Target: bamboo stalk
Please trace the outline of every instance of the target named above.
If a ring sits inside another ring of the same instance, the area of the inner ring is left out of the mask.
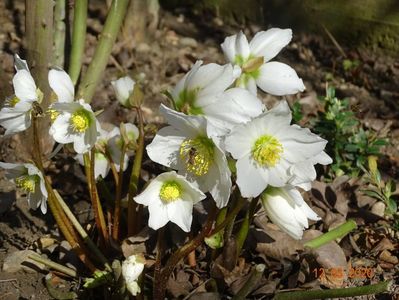
[[[76,0],[74,3],[74,14],[72,34],[72,38],[71,51],[69,65],[69,74],[74,85],[76,85],[81,71],[83,54],[84,54],[87,23],[88,0]]]
[[[65,38],[66,31],[65,18],[65,10],[66,4],[65,0],[58,0],[55,2],[54,17],[54,56],[55,54],[54,60],[54,64],[60,67],[63,67],[64,63]]]
[[[79,85],[78,96],[87,102],[90,103],[94,94],[96,86],[97,86],[105,69],[112,50],[112,47],[116,39],[125,15],[129,1],[130,0],[113,0],[102,32],[97,46],[92,60],[85,75],[83,76],[81,84]]]

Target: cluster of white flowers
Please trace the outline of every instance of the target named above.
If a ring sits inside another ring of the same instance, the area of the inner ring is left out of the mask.
[[[257,33],[249,43],[243,32],[227,37],[221,46],[229,63],[222,65],[212,63],[204,65],[202,61],[197,61],[192,68],[177,84],[170,94],[176,111],[161,104],[160,111],[170,125],[159,130],[152,142],[146,148],[149,156],[153,161],[177,171],[164,173],[155,178],[142,193],[134,198],[136,202],[150,207],[149,226],[156,230],[171,221],[187,232],[191,229],[193,205],[206,198],[205,193],[210,193],[218,208],[227,207],[232,189],[232,176],[228,162],[230,158],[235,160],[236,182],[243,198],[260,197],[270,219],[294,238],[300,239],[304,228],[308,228],[308,219],[317,220],[317,216],[305,202],[296,188],[310,189],[310,184],[316,177],[315,164],[330,164],[332,159],[323,151],[327,142],[307,129],[292,124],[291,110],[285,100],[268,110],[257,96],[257,87],[273,95],[280,96],[302,92],[306,86],[291,67],[282,63],[271,61],[290,41],[293,35],[290,29],[273,28]],[[114,127],[104,131],[90,105],[82,99],[75,99],[74,86],[67,73],[59,69],[51,69],[48,75],[49,84],[57,100],[47,108],[52,121],[49,133],[58,144],[73,144],[77,160],[83,165],[83,155],[95,147],[95,178],[105,177],[109,171],[111,162],[118,172],[122,165],[124,171],[127,166],[128,156],[134,151],[139,129],[133,124],[121,124],[121,129]],[[15,96],[9,98],[0,112],[0,123],[6,130],[7,135],[26,130],[30,126],[34,103],[42,100],[41,92],[37,89],[26,62],[16,56],[16,73],[13,79]],[[2,163],[1,167],[11,170],[17,185],[27,192],[30,205],[35,208],[40,205],[44,213],[46,193],[41,172],[29,164],[10,165]],[[127,76],[111,82],[118,100],[123,106],[131,107],[136,89],[135,82]]]
[[[128,167],[128,155],[134,153],[135,143],[139,135],[138,128],[133,124],[120,124],[124,131],[124,137],[121,133],[120,129],[114,126],[109,132],[102,129],[90,105],[82,99],[75,100],[74,86],[69,76],[65,71],[58,69],[51,69],[48,74],[48,80],[57,100],[47,108],[51,121],[49,133],[58,144],[72,144],[77,154],[75,158],[83,165],[83,155],[95,147],[95,178],[104,177],[108,174],[111,162],[115,165],[115,169],[119,172],[123,145],[127,142],[128,146],[123,158],[123,171]],[[42,99],[42,93],[37,87],[30,73],[27,63],[16,55],[15,60],[16,73],[13,79],[15,95],[6,99],[5,105],[0,112],[0,125],[6,129],[5,135],[9,135],[24,131],[30,127],[32,122],[32,115],[35,104],[40,104]],[[8,170],[8,176],[16,182],[17,186],[27,193],[27,197],[31,208],[35,209],[40,206],[43,213],[46,213],[46,206],[47,194],[42,173],[33,164],[10,164],[1,162],[0,167]],[[113,82],[118,100],[124,105],[133,90],[134,82],[130,77],[126,76],[118,80],[119,84]]]
[[[311,182],[316,178],[315,164],[331,164],[331,158],[323,151],[327,142],[307,129],[291,124],[292,119],[289,107],[285,100],[268,111],[257,97],[257,87],[268,93],[279,96],[297,93],[304,90],[305,86],[294,70],[287,65],[276,62],[268,62],[284,47],[291,41],[292,33],[290,29],[273,28],[269,30],[257,33],[249,44],[243,32],[226,38],[221,46],[227,59],[230,63],[223,66],[212,63],[204,66],[202,61],[197,61],[190,71],[181,79],[171,93],[177,112],[162,105],[160,111],[170,126],[161,129],[147,148],[148,155],[153,161],[176,170],[179,175],[173,172],[159,175],[147,188],[143,193],[135,198],[137,202],[149,206],[150,217],[149,226],[155,229],[165,225],[169,221],[176,223],[185,231],[190,231],[193,205],[204,198],[202,193],[210,193],[219,208],[225,207],[228,203],[232,186],[231,173],[226,159],[230,156],[236,160],[236,183],[244,198],[261,197],[264,208],[270,219],[284,231],[296,239],[301,239],[303,230],[308,227],[308,219],[317,220],[318,216],[305,202],[296,187],[308,190]]]

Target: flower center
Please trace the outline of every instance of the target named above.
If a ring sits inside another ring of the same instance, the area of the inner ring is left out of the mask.
[[[25,175],[27,176],[22,176],[15,179],[16,184],[18,188],[20,188],[26,192],[30,193],[33,192],[34,192],[36,184],[39,182],[39,177],[36,175]]]
[[[191,115],[202,115],[203,113],[202,109],[201,108],[196,106],[195,103],[197,98],[197,94],[201,88],[197,88],[192,90],[188,90],[184,89],[184,90],[180,92],[179,96],[175,103],[178,110],[186,114]]]
[[[279,161],[284,150],[280,142],[274,137],[270,135],[264,135],[257,139],[252,149],[252,156],[254,160],[262,166],[270,167],[274,167]]]
[[[213,161],[214,151],[214,145],[211,139],[201,136],[194,139],[187,139],[181,144],[180,149],[180,156],[184,163],[187,170],[192,173],[198,176],[204,175],[208,172],[211,165]]]
[[[161,187],[159,195],[162,201],[166,203],[169,203],[175,201],[180,197],[182,193],[182,189],[180,185],[175,181],[168,181],[164,183],[163,183],[162,187]]]
[[[71,124],[72,127],[75,132],[79,132],[80,133],[85,132],[88,127],[90,126],[90,122],[91,120],[89,114],[89,112],[83,109],[82,109],[73,113],[70,120]]]

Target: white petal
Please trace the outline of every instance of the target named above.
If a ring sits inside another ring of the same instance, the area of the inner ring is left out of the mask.
[[[155,203],[150,203],[148,207],[149,211],[149,219],[148,223],[149,227],[155,230],[159,229],[167,224],[169,220],[168,215],[167,206],[160,201],[155,201]],[[151,200],[149,201],[153,201],[155,200]]]
[[[305,201],[304,201],[300,208],[304,214],[305,214],[308,219],[316,221],[321,219],[309,206]]]
[[[282,63],[276,62],[270,62],[261,66],[259,70],[260,72],[259,76],[256,80],[257,85],[264,91],[273,95],[280,96],[294,94],[304,91],[305,89],[302,79],[300,79],[294,69],[287,65]]]
[[[10,180],[21,176],[25,174],[27,174],[27,168],[22,164],[16,164],[10,163],[0,162],[0,168],[6,169],[7,170],[5,176],[6,178]]]
[[[29,71],[23,69],[18,71],[17,72],[13,78],[13,84],[16,97],[20,99],[22,101],[36,101],[37,99],[36,86],[33,78],[29,72]]]
[[[187,136],[185,137],[195,137],[206,132],[206,121],[204,117],[200,116],[188,116],[184,114],[171,109],[162,104],[161,103],[160,109],[160,113],[164,115],[168,123],[175,128],[177,128]]]
[[[160,189],[162,185],[161,181],[157,180],[158,177],[150,182],[150,183],[142,193],[134,197],[135,202],[147,206],[151,205],[154,202],[160,202],[159,197]]]
[[[110,169],[110,166],[108,161],[106,157],[101,153],[96,153],[95,156],[95,178],[97,179],[101,175],[102,178],[105,178],[107,175]]]
[[[265,62],[269,61],[274,57],[291,41],[292,37],[292,31],[293,30],[289,29],[272,28],[266,31],[261,31],[255,34],[249,45],[251,53],[254,57],[259,57],[263,56]]]
[[[182,143],[187,137],[178,130],[170,126],[160,129],[159,130],[151,143],[146,147],[147,153],[151,160],[160,164],[166,166],[176,169],[178,168],[179,154],[179,150]]]
[[[216,150],[215,148],[215,162],[217,166],[218,170],[218,176],[213,178],[215,182],[214,186],[210,190],[211,195],[215,201],[218,208],[224,208],[228,203],[230,196],[232,184],[231,179],[231,173],[228,166],[227,160],[224,154],[220,149]],[[209,176],[211,179],[213,177]]]
[[[58,98],[58,102],[66,102],[68,103],[74,101],[74,86],[69,76],[65,71],[61,70],[52,69],[51,71],[50,69],[48,76],[49,84],[53,91],[54,91]]]
[[[236,48],[235,44],[236,44],[237,35],[231,35],[233,36],[226,37],[224,41],[221,45],[222,50],[225,56],[229,62],[234,63],[236,55]]]
[[[178,200],[172,202],[167,204],[166,206],[167,208],[167,212],[169,220],[179,226],[183,231],[188,232],[191,230],[192,218],[193,203],[190,196],[190,199]]]
[[[250,53],[250,49],[247,38],[246,38],[245,34],[241,31],[240,31],[237,36],[235,43],[236,51],[236,55],[239,55],[245,60],[249,57]]]
[[[228,129],[232,129],[236,125],[240,123],[245,123],[262,113],[264,106],[260,100],[245,89],[239,88],[232,88],[217,97],[217,101],[202,108],[207,118],[215,122],[224,122]]]
[[[87,134],[83,133],[78,133],[80,134],[74,134],[73,141],[73,147],[76,153],[82,153],[82,154],[87,152],[91,149],[90,144],[86,143],[86,138]]]
[[[236,164],[237,172],[237,185],[239,186],[240,190],[242,196],[247,198],[252,197],[256,197],[264,191],[268,184],[268,171],[257,167],[254,161],[248,155],[239,159]]]
[[[74,135],[70,132],[69,127],[70,129],[70,119],[71,115],[69,113],[65,113],[58,116],[53,123],[50,128],[49,133],[54,139],[57,142],[63,144],[67,144],[73,142],[74,138]]]
[[[222,92],[230,86],[234,82],[235,78],[235,72],[233,72],[233,66],[229,64],[223,66],[213,63],[212,63],[199,67],[197,71],[192,73],[190,77],[187,77],[186,89],[189,91],[199,89],[199,97],[220,92]]]

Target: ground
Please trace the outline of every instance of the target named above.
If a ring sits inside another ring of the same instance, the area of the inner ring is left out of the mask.
[[[225,278],[226,294],[237,291],[248,271],[248,264],[261,261],[267,265],[269,273],[261,282],[253,295],[257,298],[268,297],[276,290],[299,287],[340,286],[344,285],[355,286],[397,278],[398,274],[398,231],[392,225],[392,221],[376,213],[376,200],[359,192],[360,180],[343,176],[332,182],[317,181],[306,197],[323,220],[304,235],[309,238],[318,234],[316,230],[325,231],[341,223],[347,218],[354,218],[360,227],[342,242],[320,251],[318,264],[322,270],[333,269],[350,262],[353,268],[363,266],[371,269],[375,275],[358,280],[350,277],[345,283],[339,282],[331,274],[323,280],[308,280],[311,276],[304,271],[304,263],[309,273],[316,269],[301,255],[302,247],[284,235],[278,234],[274,226],[265,224],[263,214],[258,215],[255,220],[256,227],[252,228],[241,264],[230,271],[212,268],[214,278]],[[352,107],[363,126],[389,138],[390,144],[384,147],[380,162],[382,177],[397,182],[399,177],[399,62],[393,58],[362,49],[337,48],[329,38],[294,32],[293,42],[275,59],[291,65],[304,80],[306,92],[286,98],[292,104],[297,100],[301,103],[304,116],[300,124],[308,125],[311,118],[315,117],[321,106],[316,97],[325,95],[326,81],[335,86],[340,98],[348,97]],[[105,109],[99,119],[116,124],[134,119],[135,113],[120,107],[115,99],[110,81],[127,71],[139,81],[145,95],[144,105],[145,121],[159,124],[163,122],[158,113],[159,103],[168,103],[161,91],[170,89],[192,65],[198,59],[208,62],[226,63],[219,47],[225,36],[238,32],[238,27],[225,24],[221,19],[210,17],[204,22],[200,17],[185,11],[161,11],[159,27],[150,38],[132,47],[133,41],[121,37],[114,48],[113,54],[93,101],[94,110]],[[38,211],[29,210],[24,195],[14,191],[14,185],[3,178],[4,172],[0,170],[0,265],[15,251],[30,249],[44,253],[59,261],[81,267],[70,253],[55,227],[53,218],[48,214],[44,216]],[[11,80],[13,73],[13,55],[18,52],[23,58],[23,1],[6,1],[0,3],[0,59],[2,67],[0,71],[0,99],[12,93]],[[83,173],[79,166],[72,160],[60,155],[57,162],[49,167],[55,184],[67,196],[70,204],[82,223],[92,223],[93,219],[87,197]],[[0,299],[51,299],[43,280],[47,271],[28,271],[24,269],[13,273],[0,271]],[[200,263],[192,270],[180,266],[169,286],[170,295],[177,297],[187,296],[191,291],[199,292],[207,290],[206,268]],[[97,36],[101,28],[104,12],[99,4],[91,5],[85,60],[86,66],[90,61]],[[0,149],[0,160],[13,162],[21,158],[17,139],[2,138]],[[360,66],[347,72],[343,68],[344,54],[347,59],[360,61]],[[280,99],[262,93],[262,98],[269,108]],[[252,35],[258,30],[265,29],[252,25],[243,28],[247,34]],[[79,290],[79,284],[66,282],[67,289]],[[205,250],[200,247],[198,261]],[[330,256],[336,252],[344,254],[342,263],[342,255]]]

